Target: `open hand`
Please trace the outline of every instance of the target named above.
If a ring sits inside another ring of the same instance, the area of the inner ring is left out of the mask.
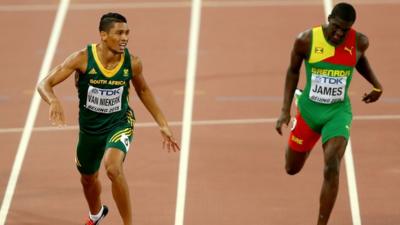
[[[176,141],[173,137],[173,135],[169,127],[165,126],[166,127],[161,127],[160,129],[163,139],[163,148],[164,150],[166,146],[168,150],[169,153],[172,149],[175,152],[180,150],[180,148]]]
[[[50,103],[49,112],[49,119],[52,123],[52,125],[59,126],[59,127],[64,126],[65,126],[65,118],[64,114],[63,109],[59,101],[54,101]]]

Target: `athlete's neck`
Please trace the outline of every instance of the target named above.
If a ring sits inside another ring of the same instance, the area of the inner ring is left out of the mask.
[[[322,29],[324,36],[325,40],[331,45],[335,47],[337,47],[344,43],[345,39],[344,37],[341,41],[337,42],[333,42],[332,39],[332,31],[329,30],[328,25],[329,24],[324,24],[323,26],[322,24]]]
[[[97,45],[96,46],[96,47],[99,59],[103,66],[107,69],[112,69],[120,62],[122,55],[121,53],[117,52],[114,51],[103,44],[102,43]]]
[[[330,45],[335,46],[335,44],[331,42],[330,38],[330,34],[329,33],[327,24],[326,24],[322,25],[322,27],[323,35],[325,39]]]

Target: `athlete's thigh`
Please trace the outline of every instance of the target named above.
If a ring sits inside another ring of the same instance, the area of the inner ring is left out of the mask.
[[[76,164],[78,169],[81,174],[86,174],[88,175],[93,174],[98,171],[104,154],[107,139],[107,135],[98,135],[88,134],[81,131],[79,133],[79,139],[77,147],[76,158]]]
[[[288,146],[286,150],[285,159],[285,166],[287,173],[292,174],[294,174],[300,171],[303,167],[307,158],[308,158],[310,151],[304,152],[295,151],[293,150]]]
[[[322,139],[323,144],[327,142],[329,140],[335,137],[342,137],[348,140],[350,135],[350,131],[352,120],[352,115],[351,111],[347,110],[344,107],[343,110],[339,110],[326,122],[321,131]]]
[[[298,109],[296,116],[293,120],[293,125],[289,136],[288,145],[288,149],[296,152],[305,153],[311,151],[320,137],[320,133],[312,129],[307,122],[303,117],[299,110]]]
[[[127,124],[122,125],[117,127],[111,132],[107,138],[106,149],[108,149],[112,148],[120,150],[126,154],[129,150],[130,144],[133,139],[134,135],[134,129],[132,125],[127,123]]]
[[[111,148],[106,149],[106,151],[104,157],[104,165],[107,171],[118,171],[118,173],[122,172],[122,165],[126,155],[127,154],[119,149],[111,147]]]

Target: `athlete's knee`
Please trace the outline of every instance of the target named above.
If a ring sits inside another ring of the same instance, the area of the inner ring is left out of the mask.
[[[83,186],[89,186],[97,182],[98,177],[98,173],[97,173],[90,175],[86,175],[82,174],[81,177],[81,182]]]
[[[123,175],[122,170],[123,166],[123,162],[125,155],[125,153],[118,149],[112,148],[106,151],[104,162],[105,167],[107,176],[112,181],[114,181],[119,178]]]
[[[106,164],[105,169],[106,167],[106,172],[108,177],[111,181],[115,180],[121,176],[122,174],[122,167],[121,165],[113,164]]]
[[[294,175],[300,172],[303,167],[306,160],[308,156],[308,152],[301,152],[295,151],[289,147],[286,150],[286,154],[285,156],[286,160],[285,167],[286,173],[289,175]]]
[[[324,168],[324,178],[327,180],[337,180],[339,179],[340,169],[340,159],[332,159],[328,161],[327,161]]]
[[[298,173],[299,173],[300,169],[288,168],[286,166],[286,173],[289,175],[294,175]]]
[[[324,172],[324,178],[330,180],[338,180],[339,178],[340,168],[341,162],[346,146],[347,142],[345,138],[341,137],[335,137],[337,138],[333,138],[324,144],[325,163]]]
[[[347,144],[347,140],[345,137],[339,136],[338,137],[334,137],[330,139],[323,144],[325,155],[329,155],[333,154],[338,156],[341,158],[343,155],[345,151]]]
[[[286,163],[285,168],[287,174],[290,175],[294,175],[300,172],[301,168],[302,167],[290,165],[289,163]]]

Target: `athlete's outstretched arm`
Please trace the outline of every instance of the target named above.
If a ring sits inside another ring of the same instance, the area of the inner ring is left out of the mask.
[[[53,125],[59,125],[57,126],[65,125],[65,118],[63,110],[59,100],[54,92],[53,87],[60,83],[69,77],[74,71],[79,70],[86,67],[83,65],[86,58],[85,53],[81,51],[72,54],[61,64],[52,69],[46,77],[38,83],[37,89],[39,93],[43,100],[49,104],[49,118],[52,122]]]
[[[163,139],[163,147],[167,147],[168,151],[173,150],[174,152],[180,150],[180,148],[176,141],[175,141],[171,130],[164,115],[157,104],[154,97],[143,76],[142,71],[142,65],[141,60],[137,57],[131,57],[132,64],[132,68],[133,74],[132,83],[138,96],[147,109],[155,120],[159,126]]]
[[[365,53],[369,45],[369,43],[368,38],[364,35],[360,33],[358,33],[358,48],[360,53],[360,57],[356,65],[356,68],[359,73],[373,86],[373,89],[369,94],[365,93],[362,99],[365,103],[371,103],[377,101],[380,97],[383,92],[383,88],[372,69],[366,56]]]
[[[297,37],[292,50],[291,54],[290,63],[286,75],[284,91],[283,104],[281,109],[281,113],[276,123],[276,127],[275,128],[280,135],[282,135],[282,127],[285,123],[287,126],[290,121],[290,117],[291,117],[290,113],[293,96],[298,84],[301,66],[303,61],[307,56],[308,49],[309,47],[308,32],[304,32]]]

